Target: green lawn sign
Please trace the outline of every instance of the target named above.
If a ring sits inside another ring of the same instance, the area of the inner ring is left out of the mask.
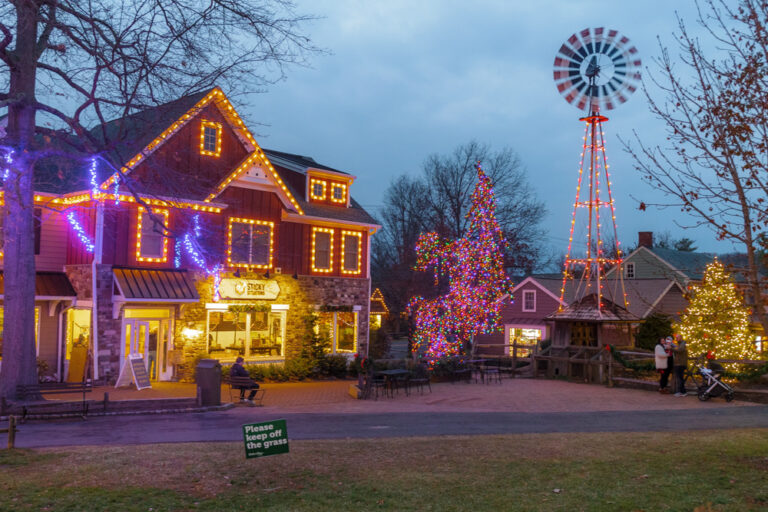
[[[287,432],[286,419],[260,423],[246,424],[242,426],[244,439],[246,458],[253,458],[280,454],[289,452],[289,446]]]

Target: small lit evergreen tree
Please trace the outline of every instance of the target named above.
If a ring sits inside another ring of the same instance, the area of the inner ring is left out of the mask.
[[[690,356],[697,356],[711,351],[717,359],[748,359],[756,356],[753,341],[753,336],[750,330],[750,312],[743,302],[742,296],[720,261],[716,259],[707,266],[702,284],[691,286],[689,304],[681,318],[680,323],[674,324],[674,328],[686,341]]]

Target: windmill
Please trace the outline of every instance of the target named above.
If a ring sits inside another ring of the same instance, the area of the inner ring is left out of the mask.
[[[639,85],[641,61],[635,47],[615,30],[602,28],[585,29],[571,36],[560,48],[554,60],[554,78],[558,91],[567,101],[587,114],[578,120],[586,123],[568,245],[563,271],[563,280],[560,299],[563,304],[568,280],[575,280],[575,297],[596,293],[598,313],[603,303],[604,272],[610,266],[617,266],[619,279],[615,282],[622,289],[613,293],[614,302],[620,296],[626,309],[627,303],[623,283],[622,254],[618,240],[610,176],[606,156],[603,123],[609,120],[600,112],[611,110],[624,103]],[[602,223],[606,216],[610,218],[613,238],[613,247],[607,248],[604,243],[605,228]],[[581,229],[586,224],[584,231],[577,233],[577,222]],[[585,172],[589,181],[583,180]]]

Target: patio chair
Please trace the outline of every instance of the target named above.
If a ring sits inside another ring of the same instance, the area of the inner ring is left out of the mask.
[[[431,394],[431,388],[429,370],[425,364],[421,363],[414,369],[408,383],[410,387],[418,386],[421,394],[425,393],[424,392],[424,384],[428,387]]]

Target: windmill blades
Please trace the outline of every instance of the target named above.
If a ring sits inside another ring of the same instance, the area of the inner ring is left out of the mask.
[[[581,109],[589,105],[592,112],[602,109],[610,110],[627,101],[628,97],[638,89],[641,79],[639,70],[641,62],[636,48],[630,44],[629,39],[616,31],[599,27],[592,29],[588,28],[573,34],[562,44],[555,57],[553,76],[558,92],[570,103]]]

